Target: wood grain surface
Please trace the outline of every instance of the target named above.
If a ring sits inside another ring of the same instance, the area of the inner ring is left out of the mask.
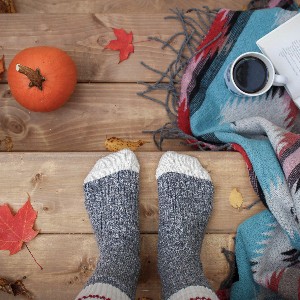
[[[8,85],[4,84],[0,85],[0,141],[8,135],[12,140],[14,151],[106,151],[104,144],[106,138],[115,137],[127,139],[141,139],[149,142],[142,146],[138,151],[156,151],[157,149],[152,139],[152,134],[144,134],[143,130],[156,130],[169,121],[164,107],[151,101],[137,96],[137,92],[142,90],[142,86],[137,84],[122,84],[78,84],[74,93],[69,101],[61,109],[48,113],[39,113],[31,112],[19,105],[11,95]],[[182,141],[176,140],[164,142],[164,149],[175,150],[186,150],[192,148],[181,145]],[[160,92],[155,95],[162,99],[166,96]]]
[[[240,10],[245,8],[249,1],[245,0],[235,1],[231,0],[216,0],[218,1],[210,0],[137,0],[133,1],[129,0],[116,0],[112,1],[106,0],[104,1],[94,0],[27,0],[14,0],[16,8],[19,13],[96,13],[120,13],[124,14],[133,13],[168,13],[171,8],[177,7],[181,9],[187,9],[195,7],[201,7],[206,5],[212,8],[220,8],[224,7],[236,10]]]
[[[141,66],[141,60],[157,69],[164,70],[174,58],[174,53],[169,50],[162,51],[159,43],[147,40],[150,35],[164,39],[183,29],[177,21],[164,19],[170,12],[170,8],[186,9],[206,5],[212,8],[226,7],[235,10],[245,9],[248,1],[218,0],[14,0],[18,14],[0,14],[0,57],[4,54],[7,68],[15,54],[24,48],[42,45],[56,46],[66,51],[74,60],[78,69],[78,84],[69,102],[60,109],[50,113],[33,113],[20,106],[13,98],[8,87],[6,73],[0,79],[0,185],[0,205],[7,202],[15,212],[24,204],[29,192],[34,209],[39,212],[35,227],[41,233],[27,245],[39,263],[45,268],[41,271],[25,248],[15,255],[9,256],[8,251],[0,251],[0,276],[11,280],[22,279],[25,275],[24,283],[37,300],[65,300],[74,299],[92,273],[99,254],[96,243],[84,205],[83,180],[98,159],[108,154],[104,146],[105,139],[113,136],[133,140],[142,139],[150,142],[138,149],[137,154],[141,166],[139,206],[140,210],[141,256],[142,267],[138,287],[137,297],[148,297],[154,300],[160,299],[160,283],[157,271],[158,198],[155,171],[162,152],[158,151],[152,140],[152,136],[142,131],[158,129],[169,120],[163,107],[137,96],[137,92],[144,90],[136,81],[155,82],[159,76]],[[238,225],[252,215],[264,209],[261,203],[247,209],[257,198],[250,184],[246,165],[240,154],[225,152],[196,152],[176,139],[163,143],[164,150],[186,151],[184,153],[197,157],[211,175],[215,188],[213,213],[209,222],[201,254],[204,271],[213,287],[217,289],[228,273],[228,265],[221,251],[223,247],[234,251],[234,236]],[[110,40],[115,39],[112,28],[121,28],[133,32],[135,51],[128,60],[118,64],[118,52],[102,49]],[[244,198],[243,207],[238,211],[229,204],[229,196],[232,188],[237,188]],[[21,299],[7,295],[0,291],[0,300]],[[163,100],[165,95],[158,91],[155,96]],[[173,41],[172,46],[179,48],[181,41]]]
[[[140,64],[142,60],[154,68],[164,70],[174,57],[174,53],[167,49],[162,52],[160,43],[153,41],[147,41],[149,36],[156,36],[164,39],[181,30],[179,22],[172,20],[164,21],[165,14],[140,14],[20,14],[2,14],[0,20],[1,35],[0,46],[0,55],[5,54],[7,67],[13,56],[21,50],[28,47],[43,45],[55,46],[64,50],[72,57],[77,66],[79,82],[135,82],[141,80],[153,82],[157,80],[157,74],[147,70]],[[128,32],[132,31],[134,35],[134,42],[140,42],[135,45],[135,51],[129,59],[119,64],[119,55],[117,51],[104,50],[104,46],[111,40],[115,39],[112,28],[123,28]],[[4,75],[3,81],[7,80]]]
[[[28,245],[38,262],[42,265],[44,269],[40,270],[33,260],[25,247],[18,254],[11,256],[6,252],[0,251],[1,275],[12,280],[21,279],[26,276],[24,283],[27,289],[33,293],[36,299],[51,300],[70,300],[75,298],[93,272],[99,253],[94,235],[88,234],[83,235],[77,234],[40,234],[33,240]],[[214,235],[206,235],[204,241],[201,255],[204,271],[213,288],[217,289],[228,273],[229,269],[225,256],[221,253],[222,247],[233,250],[233,235],[225,234],[216,234]],[[160,298],[160,282],[157,267],[157,234],[141,234],[141,269],[137,293],[136,297],[148,297],[155,300]],[[9,296],[0,291],[0,299],[5,300],[19,299],[12,296]]]
[[[7,202],[17,211],[26,200],[29,192],[33,206],[38,212],[38,217],[36,223],[37,228],[43,233],[91,233],[92,231],[88,217],[84,207],[84,199],[82,187],[84,179],[97,160],[107,153],[0,153],[1,168],[0,179],[0,196],[1,202]],[[204,152],[184,152],[199,159],[202,164],[210,174],[215,187],[214,204],[214,210],[208,226],[208,233],[233,233],[242,221],[263,209],[263,204],[257,204],[251,210],[244,209],[238,210],[233,208],[229,202],[229,196],[232,189],[237,188],[241,193],[244,199],[244,207],[254,202],[257,198],[250,184],[247,170],[240,154],[236,153]],[[158,228],[158,202],[157,187],[155,177],[155,171],[162,153],[156,152],[141,152],[137,154],[141,167],[140,176],[140,230],[144,233],[156,233]]]

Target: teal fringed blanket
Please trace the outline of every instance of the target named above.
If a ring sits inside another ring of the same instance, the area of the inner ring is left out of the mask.
[[[263,96],[255,97],[237,96],[228,90],[224,81],[224,71],[231,62],[242,53],[250,51],[260,51],[254,42],[298,13],[298,7],[293,1],[287,0],[251,1],[249,11],[233,11],[222,9],[216,12],[205,9],[210,22],[213,14],[213,21],[206,35],[201,37],[197,28],[203,26],[202,10],[192,9],[186,12],[176,11],[176,19],[182,23],[183,32],[177,34],[185,37],[182,47],[177,51],[167,42],[160,41],[164,47],[169,47],[177,54],[177,58],[172,62],[166,72],[155,71],[162,76],[154,85],[146,84],[147,89],[139,95],[164,105],[173,123],[154,132],[155,136],[160,133],[159,147],[164,138],[182,138],[204,150],[235,150],[242,154],[247,164],[253,188],[268,209],[252,217],[239,226],[236,238],[236,258],[238,270],[238,279],[232,286],[230,298],[235,300],[266,299],[300,299],[300,142],[299,127],[293,127],[295,123],[299,123],[299,112],[296,106],[283,88],[274,87]],[[151,91],[165,88],[167,95],[165,103],[160,102],[148,95]],[[194,19],[190,17],[189,12],[196,12],[198,17]],[[180,91],[175,87],[180,80]],[[191,54],[186,56],[184,49]],[[203,40],[197,44],[199,37]],[[182,79],[180,73],[184,69]]]
[[[215,149],[221,145],[227,144],[237,151],[241,152],[247,163],[253,186],[268,209],[244,222],[238,229],[236,240],[236,256],[239,276],[239,280],[233,285],[230,298],[235,300],[246,299],[297,299],[300,294],[300,184],[300,135],[289,132],[298,113],[298,109],[283,88],[274,87],[264,95],[257,97],[238,96],[229,91],[224,82],[224,72],[228,65],[242,53],[250,51],[260,51],[254,42],[296,14],[298,10],[287,10],[280,8],[273,8],[251,11],[235,12],[224,9],[219,11],[207,35],[198,48],[203,49],[207,43],[218,36],[216,40],[190,60],[182,79],[178,112],[178,125],[185,133],[194,137],[208,148]]]

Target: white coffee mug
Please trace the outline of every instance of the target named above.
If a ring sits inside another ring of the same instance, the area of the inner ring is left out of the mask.
[[[257,52],[246,52],[235,59],[226,69],[224,75],[225,81],[228,88],[233,92],[240,95],[255,97],[253,96],[259,96],[265,93],[270,89],[272,85],[277,86],[284,86],[287,82],[286,77],[276,74],[274,67],[270,60],[266,56],[261,53]],[[234,80],[233,72],[234,68],[238,62],[242,59],[247,57],[251,58],[252,57],[258,58],[264,65],[266,67],[267,73],[266,83],[264,85],[261,89],[253,93],[249,93],[242,90],[238,87]]]

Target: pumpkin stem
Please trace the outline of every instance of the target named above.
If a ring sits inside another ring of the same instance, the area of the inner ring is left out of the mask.
[[[32,69],[26,66],[20,65],[22,64],[17,64],[16,66],[16,70],[20,73],[21,73],[27,76],[30,81],[29,86],[30,88],[34,86],[35,86],[41,90],[42,90],[42,83],[46,80],[42,75],[39,68],[38,68],[35,70]]]

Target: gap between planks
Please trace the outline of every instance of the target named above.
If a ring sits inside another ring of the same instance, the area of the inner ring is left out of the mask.
[[[13,144],[13,151],[84,151],[88,152],[95,151],[106,151],[104,143],[107,138],[115,136],[119,138],[135,140],[141,139],[149,142],[140,149],[144,151],[158,151],[150,134],[143,133],[144,130],[155,130],[170,121],[163,106],[137,96],[137,92],[144,88],[140,85],[131,83],[123,84],[111,83],[109,84],[77,84],[75,91],[68,102],[58,110],[47,113],[37,113],[31,112],[19,105],[10,93],[9,86],[5,84],[0,85],[0,139],[10,136]],[[173,150],[189,150],[190,148],[177,139],[164,142],[164,149]],[[164,100],[165,92],[160,91],[152,94],[160,99]]]
[[[169,12],[170,8],[175,8],[177,7],[184,10],[195,7],[201,7],[206,5],[212,9],[225,7],[235,10],[245,9],[249,1],[245,0],[236,1],[232,0],[220,0],[216,1],[212,0],[134,0],[116,0],[110,1],[88,0],[49,0],[45,1],[37,0],[14,0],[15,5],[18,13],[96,13],[120,13],[124,14],[137,13],[143,13],[147,12],[152,14],[156,13]]]
[[[84,205],[84,199],[82,186],[84,179],[97,160],[108,153],[0,153],[1,168],[0,181],[0,198],[2,203],[9,203],[13,209],[18,210],[27,199],[27,192],[31,195],[32,205],[38,212],[36,226],[43,233],[91,233],[92,229]],[[210,174],[215,188],[213,213],[208,226],[208,233],[234,233],[240,223],[254,214],[265,208],[261,203],[256,205],[249,210],[245,209],[237,210],[230,206],[229,199],[230,192],[234,188],[238,188],[244,199],[245,207],[258,199],[251,186],[245,163],[239,153],[227,152],[185,152],[184,153],[197,157]],[[140,229],[142,233],[156,233],[158,228],[158,205],[157,186],[155,178],[155,171],[162,153],[156,152],[136,152],[141,167],[140,174],[140,192],[139,196],[140,214]]]
[[[75,235],[69,234],[59,235],[39,234],[36,238],[27,244],[37,260],[44,268],[41,272],[26,249],[24,249],[10,257],[7,251],[1,251],[0,256],[1,266],[0,277],[5,277],[12,280],[21,279],[25,276],[24,284],[34,295],[36,300],[59,300],[74,299],[94,270],[99,253],[94,236],[85,234],[81,235]],[[221,251],[223,247],[232,251],[234,247],[233,235],[225,234],[206,234],[204,240],[201,255],[204,271],[214,289],[218,288],[222,280],[226,279],[229,269],[227,261]],[[141,234],[141,249],[140,253],[141,263],[141,269],[138,286],[137,297],[148,297],[156,300],[160,298],[160,282],[157,270],[157,235]],[[6,300],[10,300],[15,298],[7,296],[7,294],[0,292],[0,300],[3,295]]]

